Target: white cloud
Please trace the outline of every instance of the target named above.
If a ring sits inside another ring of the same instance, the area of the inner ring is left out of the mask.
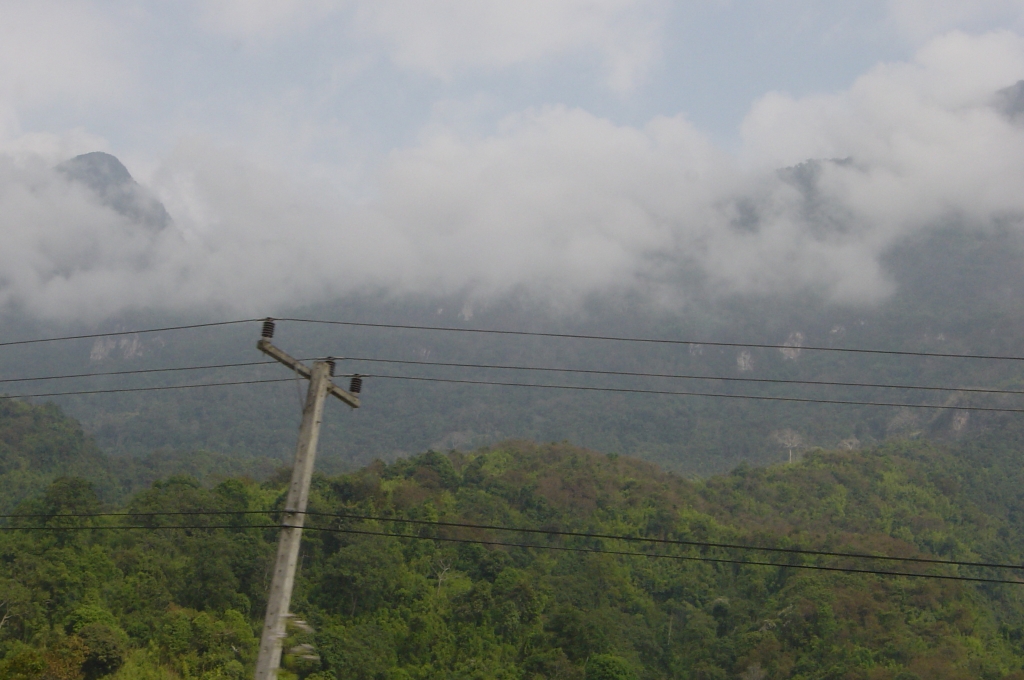
[[[833,95],[792,99],[775,93],[756,103],[743,125],[745,158],[754,167],[777,167],[795,164],[806,158],[851,158],[857,170],[844,171],[836,179],[837,198],[855,206],[866,222],[878,222],[881,236],[892,238],[945,216],[964,216],[981,223],[1000,212],[1024,214],[1024,204],[1015,188],[1024,180],[1024,132],[993,108],[994,93],[1024,78],[1024,39],[1007,32],[974,37],[954,32],[932,41],[920,51],[913,62],[880,66],[858,80],[848,91]]]
[[[755,103],[741,126],[744,162],[760,167],[784,167],[809,158],[837,158],[856,156],[863,160],[890,162],[897,160],[897,154],[919,144],[937,151],[959,149],[956,133],[979,113],[990,118],[994,113],[988,108],[996,91],[1024,78],[1024,39],[1010,32],[995,32],[976,37],[955,31],[930,41],[910,61],[878,65],[856,81],[849,89],[835,94],[811,96],[795,99],[781,93],[770,93]]]
[[[294,300],[315,302],[358,290],[381,289],[397,293],[461,292],[488,297],[523,290],[569,302],[596,291],[629,288],[685,296],[687,282],[699,277],[719,290],[750,293],[812,290],[837,301],[871,302],[891,290],[879,263],[885,253],[906,236],[955,220],[972,228],[1024,223],[1024,127],[994,108],[995,92],[1024,76],[1024,40],[1008,32],[976,36],[954,33],[932,40],[909,62],[878,65],[843,92],[797,99],[773,93],[755,104],[743,126],[743,147],[738,157],[724,153],[682,117],[658,117],[639,127],[614,123],[577,108],[549,107],[509,116],[492,134],[468,137],[433,126],[416,146],[394,151],[373,180],[374,190],[360,203],[334,198],[245,159],[247,155],[200,139],[183,144],[153,172],[151,181],[177,222],[158,236],[137,234],[117,216],[54,178],[43,158],[5,158],[0,165],[0,229],[11,244],[0,257],[0,302],[27,306],[49,315],[102,315],[131,305],[222,308],[259,314]],[[799,165],[808,158],[850,159]]]
[[[73,185],[53,170],[49,162],[38,156],[16,159],[10,156],[0,156],[0,229],[4,236],[4,248],[0,249],[0,269],[4,284],[0,289],[0,304],[20,306],[42,316],[104,315],[137,301],[153,299],[153,290],[125,290],[124,285],[143,287],[162,278],[154,270],[169,254],[159,239],[99,204],[82,186]],[[83,305],[81,312],[71,312],[71,308]]]
[[[388,224],[407,225],[407,236],[422,261],[414,283],[449,291],[471,287],[483,292],[502,292],[524,285],[551,290],[556,295],[585,293],[645,276],[649,257],[659,253],[673,257],[678,254],[673,222],[680,215],[699,221],[708,209],[708,192],[722,193],[728,185],[728,161],[682,118],[657,119],[642,129],[616,125],[579,110],[553,108],[512,117],[498,135],[470,142],[444,135],[436,136],[417,148],[395,153],[388,165],[383,184],[380,211]]]
[[[929,42],[909,62],[878,65],[844,92],[796,99],[773,93],[756,103],[743,125],[743,146],[738,158],[727,157],[682,118],[658,118],[641,129],[615,125],[581,111],[553,109],[518,117],[502,133],[470,143],[442,136],[393,157],[383,204],[393,222],[416,224],[416,251],[443,265],[452,282],[505,289],[526,281],[563,291],[587,291],[615,285],[676,284],[682,272],[696,270],[721,289],[751,293],[811,289],[833,299],[860,303],[875,300],[892,289],[879,264],[884,253],[911,233],[955,220],[977,229],[1024,213],[1024,130],[994,108],[995,92],[1024,78],[1024,40],[1009,32],[976,36],[953,32]],[[850,162],[821,162],[781,173],[777,170],[813,159],[846,159]]]

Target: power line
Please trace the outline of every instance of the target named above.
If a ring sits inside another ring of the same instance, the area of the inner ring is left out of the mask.
[[[817,346],[797,346],[781,344],[687,340],[582,334],[490,329],[478,329],[408,324],[396,324],[325,320],[284,317],[275,320],[303,323],[360,327],[503,335],[611,341],[678,345],[731,347],[859,353],[904,356],[967,359],[982,359],[1022,361],[1024,356],[1009,356],[977,354],[964,354],[859,348],[844,348]],[[223,321],[152,328],[0,342],[0,347],[39,343],[129,335],[230,325],[263,321],[262,317]]]
[[[357,327],[381,328],[449,332],[577,339],[676,345],[702,345],[724,347],[775,349],[797,351],[802,350],[832,352],[842,352],[906,356],[966,359],[984,359],[1024,361],[1024,356],[1008,356],[973,354],[962,354],[931,352],[814,346],[799,346],[778,344],[667,339],[563,333],[489,329],[477,329],[407,324],[395,324],[321,320],[297,318],[277,318],[276,321],[285,321],[316,324],[339,325]]]
[[[259,361],[197,366],[174,367],[147,369],[136,369],[128,370],[75,374],[53,375],[49,376],[0,379],[0,383],[25,382],[30,382],[94,377],[113,376],[168,372],[190,371],[197,370],[206,370],[274,364],[277,362],[267,361]]]
[[[616,393],[739,399],[822,404],[914,408],[1013,413],[1024,413],[1024,408],[966,406],[962,405],[921,404],[894,402],[884,402],[753,395],[742,395],[702,392],[640,389],[508,382],[376,374],[360,374],[364,378],[374,378],[473,385],[500,386]],[[127,393],[241,385],[283,382],[289,382],[291,378],[262,379],[196,384],[128,388],[118,388],[10,395],[0,395],[0,399],[18,399],[115,393]]]
[[[124,331],[117,331],[57,337],[32,339],[0,342],[0,347],[50,342],[130,335],[158,332],[212,327],[254,322],[263,319],[242,319],[234,320],[183,325]]]
[[[397,534],[386,532],[352,529],[320,527],[300,527],[276,524],[244,525],[194,525],[138,526],[12,527],[0,527],[0,531],[94,531],[127,530],[159,531],[164,530],[276,529],[287,528],[302,528],[308,531],[356,535],[362,535],[457,543],[593,554],[607,554],[621,556],[672,559],[670,560],[753,566],[762,566],[898,577],[906,577],[999,584],[1024,585],[1024,581],[955,575],[929,574],[819,565],[793,564],[701,556],[674,555],[663,553],[648,553],[592,548],[546,545],[448,537],[437,537]]]
[[[826,386],[857,387],[958,392],[1017,395],[1024,395],[1024,390],[1009,390],[990,388],[970,388],[935,386],[925,386],[871,383],[742,377],[675,374],[547,367],[422,361],[356,357],[343,357],[348,361],[361,361],[375,363],[387,363],[430,366],[550,372],[631,377],[644,377],[674,379],[711,380],[741,382]]]
[[[460,384],[519,387],[602,392],[676,396],[691,396],[717,398],[740,399],[825,404],[936,409],[952,409],[968,411],[978,411],[1024,413],[1024,408],[1008,408],[952,405],[844,400],[775,396],[743,395],[686,391],[653,390],[636,388],[620,388],[489,381],[375,374],[369,374],[361,377]]]
[[[430,525],[457,528],[480,529],[536,534],[543,534],[582,538],[592,538],[665,545],[677,545],[690,547],[713,548],[833,557],[838,557],[959,566],[1024,570],[1024,565],[945,560],[930,558],[892,556],[792,548],[787,548],[673,539],[625,536],[620,535],[532,528],[509,527],[498,525],[484,525],[469,523],[392,518],[331,513],[306,512],[307,515],[332,517],[365,521],[379,521],[420,525]]]
[[[266,383],[290,382],[292,378],[282,378],[280,379],[264,379],[195,384],[149,387],[104,389],[46,393],[11,395],[0,395],[0,399],[11,399],[34,398],[61,396],[83,395],[156,391],[196,388],[214,387]]]
[[[622,541],[653,544],[777,553],[890,561],[955,566],[1020,570],[1024,570],[1024,565],[1018,564],[979,562],[918,557],[905,557],[886,555],[765,546],[619,535],[551,529],[515,527],[435,520],[423,520],[344,513],[332,513],[312,511],[296,512],[291,513],[305,516],[443,527],[449,528],[480,529],[507,532]],[[281,509],[244,511],[224,510],[173,511],[159,512],[130,512],[126,511],[91,513],[34,513],[0,514],[0,519],[35,519],[121,517],[139,518],[145,517],[198,516],[241,516],[279,514]]]
[[[1024,581],[1005,579],[995,579],[954,575],[924,574],[909,572],[900,572],[844,567],[834,567],[819,565],[792,564],[698,556],[686,556],[661,553],[642,553],[631,551],[619,551],[595,548],[583,548],[493,541],[444,537],[433,537],[410,535],[400,535],[391,533],[349,529],[330,529],[309,527],[310,530],[353,534],[440,541],[470,544],[537,549],[570,552],[608,554],[624,556],[662,558],[684,561],[706,562],[739,565],[764,566],[889,576],[897,576],[1019,585],[1024,585]]]
[[[361,357],[337,357],[336,360],[376,363],[462,368],[549,372],[573,374],[696,380],[714,380],[718,381],[841,387],[854,387],[1014,395],[1024,395],[1024,390],[1014,390],[990,388],[931,386],[808,380],[697,375],[567,368],[555,367],[447,362]],[[28,382],[169,372],[219,369],[271,365],[277,363],[272,361],[256,361],[194,366],[172,367],[30,377],[0,379],[0,383]],[[314,360],[307,358],[300,361]]]

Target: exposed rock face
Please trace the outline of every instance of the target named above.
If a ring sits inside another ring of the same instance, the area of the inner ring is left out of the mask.
[[[101,152],[92,152],[77,156],[59,165],[56,169],[71,180],[87,187],[98,197],[103,204],[135,222],[154,230],[163,229],[171,223],[170,216],[164,207],[150,192],[135,181],[125,167],[115,156]]]
[[[789,335],[787,339],[784,343],[784,348],[779,350],[786,359],[795,360],[800,356],[805,339],[805,335],[799,331],[795,331]]]
[[[737,355],[736,362],[738,371],[743,372],[753,371],[754,365],[752,357],[749,351],[744,350]]]
[[[1001,90],[996,93],[995,105],[1001,112],[1012,120],[1019,121],[1024,113],[1024,79],[1011,86]]]

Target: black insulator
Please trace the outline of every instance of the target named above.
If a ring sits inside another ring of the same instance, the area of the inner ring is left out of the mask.
[[[261,334],[261,337],[269,339],[273,338],[274,333],[275,329],[275,323],[272,318],[268,318],[263,322]]]
[[[350,383],[349,392],[353,394],[359,394],[361,391],[363,382],[361,376],[352,376]]]
[[[328,358],[324,361],[327,363],[329,370],[329,377],[335,377],[336,362],[335,362],[334,358]]]

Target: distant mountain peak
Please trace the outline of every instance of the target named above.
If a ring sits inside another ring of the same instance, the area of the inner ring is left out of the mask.
[[[158,230],[167,227],[172,220],[162,203],[145,188],[137,183],[123,164],[113,155],[98,151],[79,155],[57,166],[57,170],[73,182],[80,183],[89,189],[106,205],[122,215],[147,227]]]
[[[61,164],[58,169],[72,179],[83,183],[98,193],[102,193],[108,186],[118,186],[133,183],[133,179],[126,167],[122,164],[118,158],[108,153],[96,151],[79,155]]]

